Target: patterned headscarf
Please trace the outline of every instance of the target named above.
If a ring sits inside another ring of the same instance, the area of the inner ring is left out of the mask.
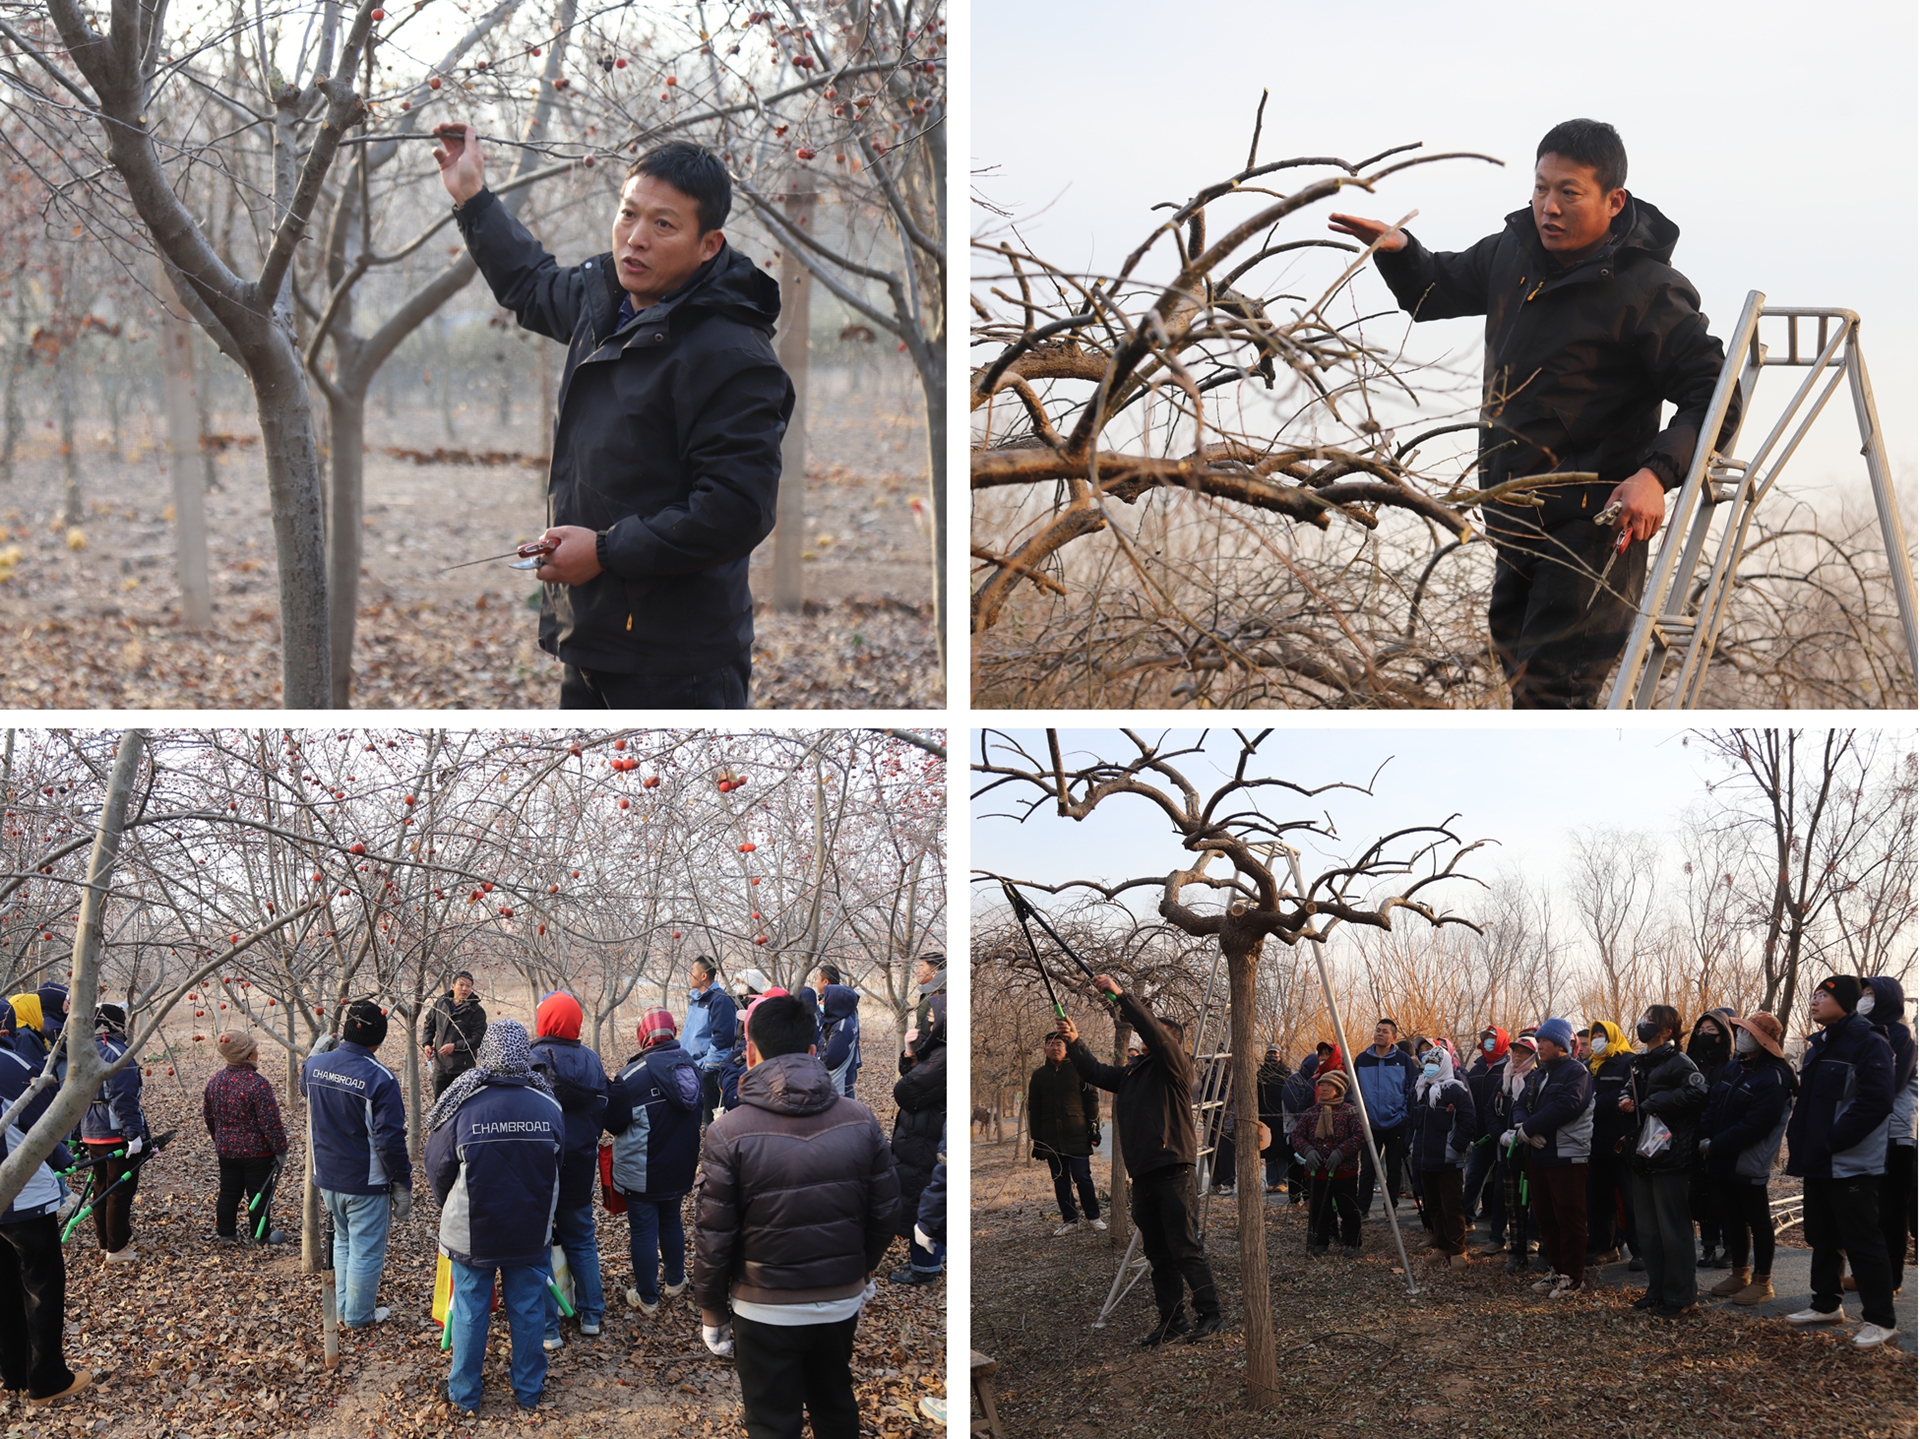
[[[428,1132],[435,1131],[453,1118],[459,1107],[492,1077],[527,1079],[551,1098],[554,1092],[546,1077],[532,1066],[530,1041],[524,1026],[512,1019],[500,1019],[489,1024],[476,1054],[476,1066],[457,1077],[446,1089],[428,1114],[426,1125]]]

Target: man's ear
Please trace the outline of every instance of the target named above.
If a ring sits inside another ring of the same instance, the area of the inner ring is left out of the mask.
[[[809,1045],[808,1055],[816,1055],[818,1052],[817,1046]]]
[[[1628,192],[1623,187],[1614,189],[1607,197],[1608,212],[1610,217],[1617,217],[1622,211],[1626,202]]]
[[[745,1056],[748,1068],[756,1067],[761,1062],[761,1057],[754,1042],[750,1039],[746,1043]]]
[[[719,253],[725,242],[725,237],[720,229],[705,232],[701,237],[698,253],[702,263],[711,260]]]

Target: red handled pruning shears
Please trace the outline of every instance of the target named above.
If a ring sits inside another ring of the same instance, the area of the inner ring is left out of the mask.
[[[516,559],[515,563],[508,565],[510,569],[529,570],[538,568],[545,558],[558,548],[558,541],[544,538],[524,543],[513,551],[445,567],[435,573],[444,573],[454,569],[461,568],[502,559]]]

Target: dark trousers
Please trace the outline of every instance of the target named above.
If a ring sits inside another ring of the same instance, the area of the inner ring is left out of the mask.
[[[216,1233],[225,1239],[238,1237],[237,1225],[243,1197],[250,1206],[253,1198],[262,1192],[274,1166],[274,1156],[219,1159],[220,1185],[216,1202]],[[246,1233],[250,1237],[257,1232],[263,1237],[272,1232],[269,1211],[271,1203],[270,1197],[257,1207],[249,1207],[246,1212]],[[263,1219],[267,1221],[264,1231],[260,1227]]]
[[[1521,544],[1500,537],[1488,613],[1489,635],[1510,686],[1514,709],[1594,709],[1607,674],[1625,646],[1645,579],[1648,544],[1632,543],[1607,575],[1605,590],[1596,596],[1597,577],[1619,532],[1583,517]]]
[[[1360,1244],[1362,1212],[1357,1199],[1358,1175],[1336,1178],[1314,1173],[1309,1180],[1308,1193],[1310,1242],[1317,1248],[1329,1248],[1337,1213],[1342,1244],[1349,1247]]]
[[[1636,1232],[1647,1274],[1647,1294],[1664,1305],[1682,1308],[1697,1302],[1696,1259],[1688,1201],[1689,1174],[1682,1173],[1632,1174],[1630,1192],[1634,1208]],[[1838,1274],[1836,1268],[1834,1287],[1838,1304]]]
[[[1391,1128],[1373,1128],[1372,1132],[1375,1145],[1380,1152],[1386,1178],[1385,1190],[1387,1202],[1396,1208],[1402,1184],[1402,1173],[1407,1155],[1406,1126],[1402,1124]],[[1363,1215],[1370,1209],[1375,1187],[1371,1157],[1363,1146],[1357,1200]]]
[[[1096,1188],[1092,1177],[1089,1156],[1048,1153],[1047,1158],[1056,1197],[1064,1223],[1077,1223],[1081,1217],[1074,1204],[1074,1192],[1076,1185],[1087,1220],[1100,1218],[1100,1212]]]
[[[1158,1313],[1163,1324],[1180,1316],[1184,1287],[1191,1291],[1193,1308],[1198,1317],[1217,1316],[1221,1309],[1211,1270],[1198,1235],[1197,1222],[1198,1199],[1193,1167],[1179,1164],[1132,1179],[1131,1214],[1148,1261]]]
[[[116,1158],[104,1159],[93,1167],[94,1224],[99,1245],[104,1251],[117,1252],[131,1242],[131,1213],[138,1182],[137,1157],[122,1155]],[[99,1158],[118,1148],[124,1148],[124,1140],[84,1141],[91,1157]],[[125,1181],[116,1184],[125,1175]]]
[[[1629,1189],[1631,1177],[1626,1155],[1595,1149],[1589,1162],[1587,1207],[1588,1253],[1595,1254],[1616,1249],[1624,1241],[1636,1255],[1641,1252],[1634,1236],[1634,1221]]]
[[[1880,1211],[1892,1282],[1896,1291],[1901,1288],[1909,1243],[1916,1221],[1916,1208],[1920,1198],[1916,1191],[1916,1147],[1909,1145],[1894,1145],[1889,1148],[1887,1172],[1883,1180]]]
[[[1718,1183],[1709,1176],[1703,1162],[1697,1159],[1689,1173],[1689,1208],[1691,1216],[1698,1226],[1702,1254],[1719,1246],[1724,1242]]]
[[[462,1073],[472,1067],[471,1063],[463,1063],[456,1067],[447,1067],[437,1062],[432,1066],[431,1075],[433,1094],[436,1101],[440,1098],[446,1088]]]
[[[700,1123],[703,1130],[711,1121],[722,1103],[719,1070],[702,1068],[700,1072],[701,1095],[700,1102]]]
[[[1236,1151],[1233,1133],[1222,1133],[1217,1143],[1211,1166],[1211,1179],[1215,1187],[1232,1187],[1236,1181]]]
[[[1497,1143],[1489,1142],[1474,1145],[1469,1150],[1463,1174],[1463,1188],[1462,1209],[1465,1220],[1470,1225],[1482,1210],[1481,1201],[1484,1193],[1487,1201],[1486,1210],[1490,1214],[1498,1189],[1497,1185],[1488,1188],[1487,1182],[1494,1169],[1497,1152]]]
[[[30,1398],[42,1398],[63,1392],[75,1380],[63,1357],[64,1304],[66,1276],[58,1222],[53,1214],[0,1226],[0,1379],[7,1390],[26,1390]]]
[[[1842,1178],[1805,1178],[1803,1232],[1813,1252],[1811,1267],[1812,1308],[1827,1314],[1841,1307],[1843,1257],[1853,1276],[1862,1304],[1863,1319],[1884,1327],[1894,1327],[1893,1286],[1879,1215],[1879,1198],[1883,1175]]]
[[[1535,1165],[1529,1168],[1530,1197],[1539,1222],[1541,1250],[1552,1270],[1579,1283],[1583,1280],[1587,1249],[1587,1164]]]
[[[1457,1166],[1443,1169],[1420,1171],[1421,1191],[1427,1225],[1435,1234],[1440,1252],[1450,1255],[1464,1253],[1466,1225],[1464,1207],[1463,1170]]]
[[[747,709],[751,674],[750,649],[728,664],[691,675],[623,674],[564,665],[559,708],[564,709]]]
[[[1752,1180],[1732,1175],[1715,1176],[1717,1211],[1722,1218],[1723,1234],[1731,1267],[1737,1269],[1748,1266],[1750,1247],[1752,1256],[1751,1273],[1754,1279],[1770,1277],[1775,1251],[1775,1243],[1765,1181]]]
[[[799,1439],[803,1432],[803,1406],[815,1439],[858,1439],[860,1425],[850,1366],[857,1317],[831,1323],[791,1326],[770,1324],[736,1315],[731,1320],[736,1347],[735,1368],[740,1385],[748,1439]]]
[[[1499,1166],[1502,1184],[1507,1242],[1510,1257],[1518,1257],[1523,1263],[1526,1259],[1530,1213],[1530,1202],[1536,1199],[1528,1183],[1524,1161],[1517,1155],[1502,1160]]]

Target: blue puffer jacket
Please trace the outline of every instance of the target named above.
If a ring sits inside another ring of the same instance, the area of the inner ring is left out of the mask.
[[[688,1193],[693,1185],[700,1144],[699,1105],[700,1079],[696,1066],[676,1041],[666,1039],[627,1063],[613,1081],[604,1121],[606,1131],[616,1136],[613,1148],[614,1187],[624,1195],[656,1202],[675,1199]]]
[[[143,1083],[141,1066],[130,1062],[126,1067],[106,1079],[83,1115],[81,1129],[83,1140],[146,1139],[150,1135],[141,1107]],[[104,1033],[95,1040],[102,1063],[111,1064],[119,1060],[129,1047],[123,1037]]]
[[[1592,1077],[1585,1063],[1567,1055],[1538,1065],[1528,1078],[1513,1118],[1523,1137],[1515,1155],[1534,1167],[1580,1164],[1589,1162],[1594,1121],[1594,1093]],[[1545,1136],[1545,1146],[1535,1147],[1526,1141],[1533,1136]]]
[[[61,1199],[61,1186],[53,1170],[69,1168],[74,1162],[67,1148],[57,1143],[48,1157],[30,1176],[4,1213],[0,1213],[0,1224],[13,1224],[54,1212]],[[25,1141],[26,1135],[52,1102],[58,1090],[51,1085],[12,1117],[0,1139],[0,1163]],[[0,1046],[0,1113],[20,1098],[36,1076],[33,1066],[10,1049]]]
[[[862,1064],[858,1007],[860,995],[852,986],[828,984],[821,995],[822,1031],[821,1059],[842,1095],[853,1097],[855,1080]]]
[[[1798,1083],[1785,1061],[1763,1050],[1728,1062],[1714,1079],[1699,1127],[1699,1140],[1708,1145],[1707,1170],[1716,1176],[1764,1183],[1769,1177],[1786,1129],[1791,1100]]]
[[[432,1190],[442,1209],[439,1244],[451,1259],[473,1267],[549,1264],[554,1214],[559,1202],[561,1150],[566,1118],[560,1105],[524,1076],[489,1075],[448,1121],[430,1133],[425,1165]]]
[[[544,1035],[531,1046],[532,1064],[545,1073],[565,1113],[564,1142],[561,1169],[560,1208],[570,1211],[591,1205],[596,1174],[598,1141],[609,1097],[609,1081],[598,1054],[578,1041]]]
[[[933,1173],[918,1202],[917,1227],[938,1245],[946,1242],[947,1173],[946,1154],[946,1127],[943,1120],[940,1148]]]
[[[330,1050],[310,1055],[302,1065],[300,1087],[308,1102],[308,1142],[314,1158],[315,1182],[319,1188],[345,1194],[370,1195],[384,1193],[393,1181],[411,1187],[412,1175],[406,1145],[406,1119],[400,1087],[394,1075],[365,1046],[343,1041]]]
[[[1822,1030],[1809,1041],[1800,1071],[1801,1092],[1787,1127],[1788,1173],[1797,1177],[1842,1178],[1884,1174],[1894,1099],[1893,1056],[1887,1041],[1874,1031],[1867,1018],[1854,1014]]]
[[[702,994],[690,993],[687,1015],[680,1037],[680,1045],[699,1067],[706,1070],[718,1070],[733,1050],[736,1024],[736,1008],[733,999],[715,982]]]
[[[1376,1129],[1393,1129],[1405,1121],[1409,1112],[1414,1085],[1420,1075],[1420,1065],[1411,1057],[1394,1046],[1383,1057],[1369,1047],[1353,1058],[1353,1066],[1364,1103],[1368,1122]]]
[[[1462,1167],[1467,1152],[1478,1134],[1477,1112],[1472,1092],[1466,1083],[1450,1074],[1450,1061],[1441,1078],[1423,1092],[1417,1086],[1408,1128],[1411,1161],[1418,1172]]]

